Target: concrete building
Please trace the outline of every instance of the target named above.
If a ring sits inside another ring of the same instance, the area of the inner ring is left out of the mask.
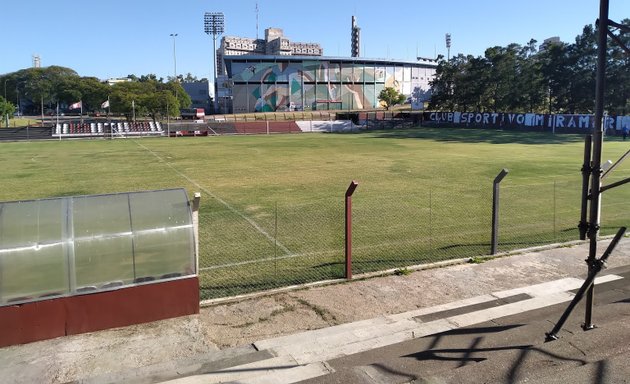
[[[435,60],[397,61],[379,59],[299,56],[279,55],[232,55],[224,57],[227,76],[218,83],[218,91],[223,97],[224,101],[221,106],[220,113],[243,113],[259,111],[308,110],[334,109],[355,110],[378,108],[380,104],[378,98],[379,93],[386,87],[392,87],[408,97],[409,101],[419,109],[430,96],[430,82],[434,77],[437,64]]]
[[[291,42],[284,34],[282,29],[278,28],[269,28],[265,30],[265,39],[256,39],[241,37],[224,36],[221,40],[220,46],[217,50],[217,67],[219,75],[226,75],[226,68],[224,62],[224,57],[228,56],[251,55],[296,56],[323,56],[323,50],[319,43],[314,43]]]
[[[211,99],[209,95],[209,81],[200,81],[198,82],[187,82],[181,83],[181,85],[187,94],[190,96],[192,104],[191,103],[191,108],[203,108],[206,114],[209,114],[213,112],[212,106]]]
[[[548,47],[555,44],[560,44],[562,43],[559,37],[558,36],[554,36],[546,39],[540,44],[539,48],[539,52],[541,52],[547,49],[547,47]]]
[[[124,78],[110,78],[106,80],[107,84],[111,86],[118,83],[130,82],[133,80],[130,78],[126,77]]]

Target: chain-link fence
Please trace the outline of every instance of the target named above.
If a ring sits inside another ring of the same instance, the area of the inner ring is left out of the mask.
[[[344,246],[344,196],[337,196],[324,199],[310,200],[305,197],[302,202],[293,204],[269,201],[267,205],[253,206],[237,209],[218,199],[211,199],[202,207],[200,219],[200,273],[203,298],[216,298],[323,280],[343,278],[345,269]],[[412,192],[399,191],[376,193],[359,186],[353,197],[353,274],[357,274],[460,258],[488,255],[491,247],[492,185],[476,188],[451,185]],[[579,239],[577,227],[580,211],[580,181],[549,182],[531,185],[511,185],[506,182],[501,186],[498,243],[499,252]],[[603,199],[603,234],[614,233],[618,226],[628,222],[626,193],[611,194]]]

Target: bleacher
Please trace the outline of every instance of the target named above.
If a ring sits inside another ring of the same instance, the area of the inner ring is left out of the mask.
[[[298,126],[302,132],[326,132],[330,133],[349,132],[356,132],[360,130],[360,126],[355,125],[352,121],[348,120],[332,120],[328,121],[300,121],[296,122]]]
[[[71,122],[54,124],[52,132],[52,136],[57,138],[74,137],[117,137],[150,136],[160,136],[165,134],[161,122],[145,121],[133,123],[125,122],[101,122],[77,123]]]

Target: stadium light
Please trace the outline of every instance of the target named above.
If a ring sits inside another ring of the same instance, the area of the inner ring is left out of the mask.
[[[209,35],[212,35],[213,39],[213,65],[212,78],[213,100],[214,110],[216,113],[217,107],[216,82],[217,72],[218,72],[216,60],[216,40],[218,35],[224,33],[225,24],[224,21],[224,14],[221,12],[206,12],[204,15],[204,32]]]

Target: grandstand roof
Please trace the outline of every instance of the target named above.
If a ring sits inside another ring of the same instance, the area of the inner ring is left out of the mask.
[[[345,63],[368,64],[376,64],[386,66],[401,66],[399,65],[427,68],[437,68],[437,61],[430,60],[412,61],[405,61],[389,59],[375,58],[349,57],[308,56],[252,55],[230,55],[223,58],[224,62],[228,63],[234,61],[245,61],[282,62],[324,61]],[[228,64],[228,71],[231,69]]]

